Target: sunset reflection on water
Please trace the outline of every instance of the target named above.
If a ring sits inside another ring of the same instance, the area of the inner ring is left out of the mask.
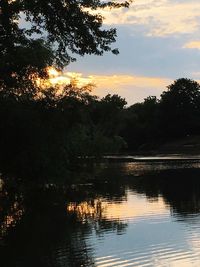
[[[60,191],[56,187],[29,193],[21,192],[6,191],[1,191],[1,231],[0,250],[2,266],[9,267],[17,266],[24,267],[41,267],[45,266],[50,267],[60,266],[73,267],[79,266],[90,267],[126,267],[130,266],[137,267],[181,267],[200,266],[200,172],[197,161],[181,161],[177,162],[141,162],[102,164],[96,167],[95,181],[85,184],[73,185],[69,191]]]

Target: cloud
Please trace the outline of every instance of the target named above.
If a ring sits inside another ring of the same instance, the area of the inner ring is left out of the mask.
[[[129,86],[141,88],[148,87],[160,88],[164,86],[168,80],[157,77],[151,77],[139,76],[118,74],[116,75],[91,75],[89,76],[92,81],[97,85],[97,87],[105,88],[109,88],[113,90],[121,90],[121,88]]]
[[[191,42],[187,42],[183,47],[183,48],[194,49],[200,49],[200,41],[189,41]]]
[[[57,71],[53,73],[49,72],[50,76],[49,80],[51,84],[55,85],[59,85],[61,86],[69,84],[72,80],[76,80],[77,82],[77,86],[83,86],[93,82],[92,78],[88,76],[89,77],[83,77],[83,75],[82,73],[74,72],[62,72],[64,73],[58,72]]]
[[[161,93],[165,90],[166,86],[170,84],[171,80],[165,78],[155,77],[149,77],[133,75],[128,75],[118,74],[116,75],[91,75],[90,77],[94,82],[96,84],[96,88],[94,90],[94,94],[98,95],[98,96],[102,97],[109,93],[114,94],[118,94],[123,97],[127,100],[128,104],[132,104],[134,103],[143,101],[147,97],[151,95],[159,97]]]
[[[106,19],[105,22],[110,25],[116,24],[121,25],[132,25],[134,28],[134,25],[141,25],[145,26],[146,35],[153,36],[166,36],[176,34],[181,34],[192,33],[197,32],[199,28],[200,11],[200,2],[195,0],[191,1],[185,1],[159,0],[140,0],[136,1],[132,3],[129,9],[114,10],[110,11],[110,10],[103,11],[103,14]]]
[[[142,29],[140,29],[145,35],[150,36],[157,36],[161,37],[178,34],[188,34],[195,33],[199,31],[200,14],[200,0],[135,0],[127,10],[127,8],[115,9],[106,9],[99,11],[89,11],[96,13],[101,13],[105,19],[105,24],[110,25],[126,25],[133,28],[138,26],[142,26]],[[30,24],[24,20],[24,16],[21,12],[20,27],[30,27]]]
[[[172,81],[166,78],[154,77],[150,77],[134,75],[117,74],[109,75],[100,75],[92,74],[87,76],[81,73],[71,72],[65,72],[55,76],[50,79],[53,84],[65,85],[63,84],[69,84],[71,78],[76,78],[79,86],[82,86],[91,83],[95,85],[94,89],[92,93],[100,97],[102,97],[108,94],[118,94],[123,97],[127,100],[128,104],[134,104],[132,103],[143,101],[143,99],[151,95],[155,95],[155,96],[159,97],[161,93],[165,90],[166,86],[170,84]]]

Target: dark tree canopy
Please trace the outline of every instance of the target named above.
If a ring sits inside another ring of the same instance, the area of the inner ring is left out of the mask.
[[[99,8],[128,6],[128,2],[120,4],[110,1],[106,3],[99,0],[64,0],[36,1],[24,0],[22,9],[26,16],[26,20],[30,22],[32,26],[30,30],[26,31],[26,33],[31,34],[35,33],[42,34],[44,30],[47,34],[47,40],[51,43],[57,43],[58,47],[56,56],[60,64],[64,64],[72,59],[68,52],[69,50],[73,53],[81,55],[88,54],[93,54],[102,55],[104,51],[110,51],[111,49],[110,44],[115,41],[116,34],[116,30],[111,28],[107,30],[102,29],[102,25],[103,19],[102,15],[92,13],[91,10],[98,10]],[[113,53],[117,53],[117,50],[112,50]]]
[[[80,55],[93,54],[102,55],[104,51],[112,51],[113,53],[117,53],[116,49],[112,50],[110,46],[115,40],[116,34],[116,29],[111,28],[106,30],[102,28],[103,18],[101,14],[93,11],[108,7],[112,8],[123,7],[128,7],[129,3],[127,1],[120,4],[115,1],[85,0],[18,0],[11,1],[7,0],[1,0],[0,5],[0,28],[1,38],[0,45],[2,53],[6,53],[6,50],[13,49],[13,46],[24,45],[33,38],[35,34],[43,36],[46,35],[47,42],[55,45],[57,63],[62,65],[67,63],[74,58],[69,55],[69,51]],[[30,25],[28,29],[19,27],[19,21],[21,15]]]
[[[73,54],[82,56],[86,54],[101,55],[105,52],[110,51],[117,55],[118,50],[111,47],[116,37],[116,29],[103,28],[103,18],[98,11],[104,8],[111,8],[128,7],[128,2],[119,3],[115,0],[105,1],[99,0],[0,0],[0,139],[0,165],[1,173],[11,173],[15,176],[43,177],[48,179],[52,177],[66,177],[73,164],[77,163],[80,158],[92,155],[98,157],[104,153],[112,151],[118,151],[124,144],[122,138],[118,136],[121,117],[126,101],[117,95],[105,97],[101,102],[97,97],[89,95],[89,87],[77,88],[75,83],[62,88],[56,86],[48,88],[41,86],[43,78],[48,78],[47,67],[51,66],[60,69],[74,59]],[[93,113],[99,114],[98,119],[94,118]],[[109,111],[109,117],[104,111]]]
[[[162,123],[165,130],[166,134],[173,134],[174,136],[178,136],[182,134],[193,134],[199,131],[199,118],[200,112],[199,114],[200,106],[200,85],[195,81],[186,78],[182,78],[177,80],[166,88],[169,90],[165,92],[161,95],[160,106],[160,115],[162,118]]]
[[[171,101],[171,105],[172,103],[172,101],[178,105],[192,105],[197,105],[197,100],[200,95],[200,86],[196,81],[185,78],[182,78],[175,80],[173,84],[172,84],[167,87],[168,91],[162,93],[161,98],[162,102]]]
[[[30,78],[35,72],[39,75],[45,75],[44,69],[50,65],[61,68],[68,64],[75,59],[73,54],[83,55],[88,54],[102,55],[105,51],[110,51],[117,55],[118,50],[111,47],[116,38],[116,29],[112,28],[108,29],[103,28],[103,16],[98,11],[105,8],[110,8],[129,7],[129,1],[118,3],[115,1],[87,0],[0,0],[0,7],[0,89],[9,89],[13,91],[13,88],[17,89],[24,87],[26,92],[34,90]],[[26,22],[27,26],[23,28],[23,23],[20,24],[20,20]]]

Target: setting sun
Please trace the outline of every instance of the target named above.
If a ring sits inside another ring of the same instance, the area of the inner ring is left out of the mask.
[[[63,87],[63,86],[71,84],[71,83],[76,84],[77,87],[81,87],[85,86],[89,84],[94,84],[93,80],[94,80],[92,76],[84,77],[83,78],[83,74],[78,72],[62,72],[57,70],[53,67],[52,66],[47,68],[48,78],[43,84],[47,87],[50,85]]]
[[[47,70],[47,72],[50,78],[59,76],[60,72],[58,71],[53,67],[48,67]]]

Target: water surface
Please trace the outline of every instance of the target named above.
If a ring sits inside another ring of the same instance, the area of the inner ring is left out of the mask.
[[[63,191],[54,187],[33,192],[21,190],[16,191],[12,188],[2,188],[0,196],[1,203],[0,216],[1,230],[0,249],[1,257],[0,262],[2,267],[49,266],[98,266],[102,267],[115,266],[159,267],[168,266],[200,266],[200,164],[198,160],[184,159],[180,161],[162,161],[158,160],[151,162],[147,161],[126,163],[118,163],[96,166],[90,174],[95,177],[96,183],[92,179],[88,184],[75,185],[69,190]]]

